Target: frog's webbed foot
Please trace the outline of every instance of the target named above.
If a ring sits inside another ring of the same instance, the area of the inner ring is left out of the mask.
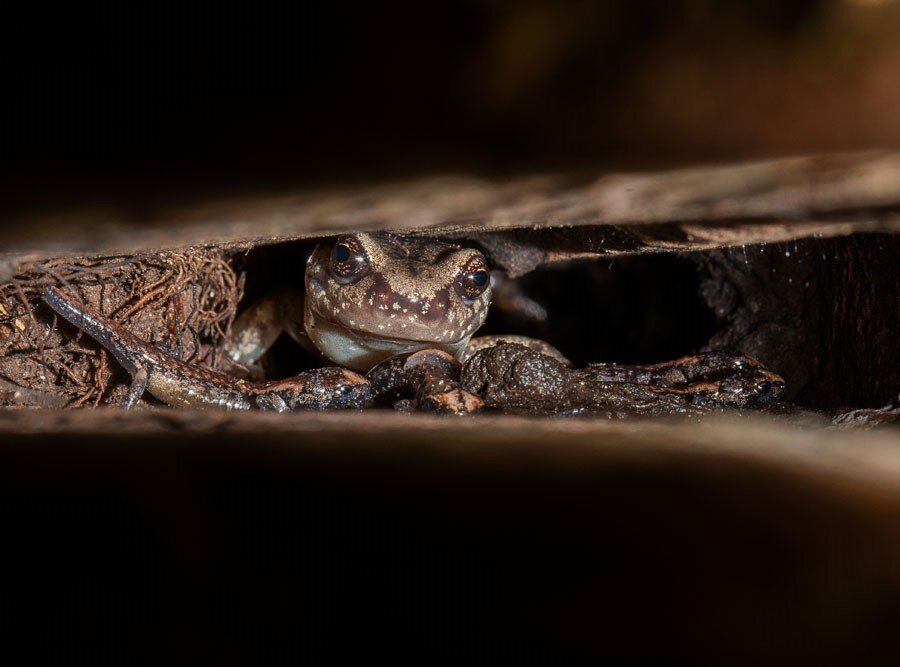
[[[376,401],[392,403],[398,411],[411,411],[418,410],[442,414],[468,414],[479,412],[483,406],[482,400],[476,395],[461,388],[459,384],[461,363],[453,356],[440,350],[426,349],[407,355],[398,355],[379,364],[368,373],[367,377],[372,385]]]
[[[501,343],[515,343],[533,351],[555,359],[567,367],[573,367],[572,362],[556,348],[545,341],[527,336],[513,335],[490,335],[477,337],[470,340],[463,352],[461,361],[466,362],[477,353]]]
[[[299,289],[281,285],[268,293],[245,310],[235,319],[228,337],[223,344],[224,357],[232,366],[232,370],[246,370],[254,364],[270,349],[282,332],[286,332],[303,345],[306,341],[303,320],[304,293]]]
[[[311,370],[286,379],[266,383],[253,390],[256,405],[260,410],[282,412],[296,410],[328,410],[362,408],[369,407],[373,401],[373,392],[368,380],[357,373],[337,367],[330,367]]]
[[[420,410],[440,414],[462,415],[478,413],[483,409],[484,404],[480,397],[461,388],[457,387],[438,393],[432,393],[426,395],[418,401]]]
[[[420,410],[442,414],[455,414],[460,415],[478,412],[483,408],[483,401],[476,395],[461,388],[459,382],[461,365],[457,359],[448,353],[437,350],[424,350],[412,354],[406,359],[404,370],[409,386],[414,389],[416,404]]]

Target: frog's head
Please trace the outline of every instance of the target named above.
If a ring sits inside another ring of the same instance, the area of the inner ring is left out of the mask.
[[[394,354],[435,347],[458,355],[485,320],[491,300],[490,275],[485,258],[479,251],[432,240],[385,233],[359,233],[339,237],[332,242],[320,244],[309,258],[306,271],[305,328],[316,347],[336,363],[357,370],[366,370]]]

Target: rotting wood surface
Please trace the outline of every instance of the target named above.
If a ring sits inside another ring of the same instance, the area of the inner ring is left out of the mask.
[[[439,230],[443,233],[578,226],[613,226],[648,247],[662,250],[697,249],[758,242],[774,242],[802,236],[847,234],[856,231],[889,231],[900,229],[900,152],[872,152],[783,159],[724,166],[709,166],[652,173],[556,175],[491,179],[466,176],[427,178],[399,183],[341,187],[197,202],[187,205],[143,207],[141,202],[75,211],[33,213],[4,220],[0,230],[0,244],[7,255],[0,262],[63,254],[103,254],[148,251],[203,245],[248,245],[331,234],[347,230],[392,229],[410,231]],[[676,226],[655,230],[654,225]]]

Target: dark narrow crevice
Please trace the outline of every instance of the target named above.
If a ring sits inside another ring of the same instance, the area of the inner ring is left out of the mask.
[[[546,340],[562,351],[579,367],[592,362],[645,363],[661,362],[698,351],[714,333],[716,324],[713,314],[700,297],[700,279],[693,263],[681,256],[656,254],[625,256],[595,261],[575,261],[538,270],[528,274],[517,281],[522,291],[546,309],[546,318],[541,322],[528,321],[495,307],[482,332],[488,334],[518,333]]]

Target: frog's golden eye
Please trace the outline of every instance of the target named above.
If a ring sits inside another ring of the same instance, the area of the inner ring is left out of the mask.
[[[470,303],[483,294],[490,284],[490,275],[483,258],[477,257],[469,261],[460,273],[456,281],[456,291],[462,298],[465,303]]]
[[[330,271],[334,278],[341,284],[348,284],[360,279],[369,272],[369,260],[365,250],[355,238],[349,237],[348,238],[338,239],[332,248],[329,265]]]

